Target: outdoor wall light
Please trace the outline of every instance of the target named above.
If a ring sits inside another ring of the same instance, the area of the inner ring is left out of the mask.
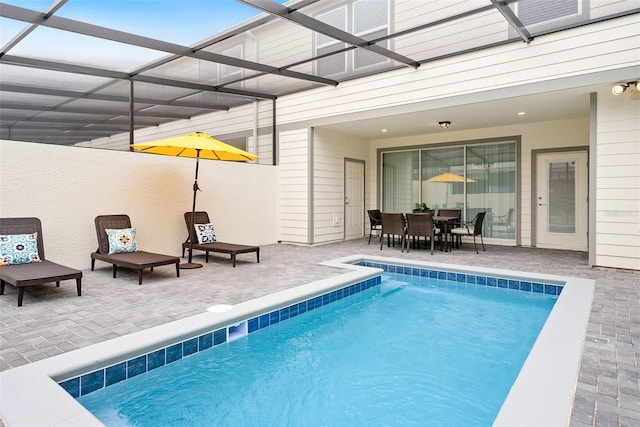
[[[637,91],[638,89],[638,81],[633,82],[632,80],[632,82],[616,84],[611,90],[613,94],[617,96],[622,94],[629,88],[633,86]]]
[[[438,122],[439,126],[444,129],[449,128],[451,126],[451,122],[449,121],[442,121]]]

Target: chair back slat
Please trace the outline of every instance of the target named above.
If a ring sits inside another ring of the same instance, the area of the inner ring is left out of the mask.
[[[101,254],[109,254],[109,244],[108,237],[105,230],[108,229],[118,229],[131,228],[131,222],[129,216],[124,214],[117,214],[115,215],[100,215],[95,218],[95,225],[98,243],[98,248],[97,252]]]
[[[487,212],[477,212],[476,216],[472,222],[473,222],[474,235],[480,235],[482,232],[483,223],[486,213]]]
[[[195,232],[194,224],[206,224],[210,223],[209,217],[207,212],[203,211],[199,211],[191,212],[184,212],[184,217],[186,226],[188,230],[189,236],[187,242],[191,241],[195,244],[199,242],[198,238]],[[194,218],[192,219],[192,213]]]
[[[404,221],[402,213],[382,213],[382,234],[399,235],[404,235]]]
[[[427,213],[406,213],[407,223],[407,232],[408,236],[424,236],[429,237],[432,235],[433,227],[433,219],[431,214]]]
[[[461,213],[463,212],[459,209],[439,209],[438,211],[438,215],[441,216],[456,217],[461,218]]]
[[[44,248],[43,241],[41,221],[37,218],[33,217],[25,217],[21,218],[0,218],[0,234],[4,235],[27,234],[31,234],[37,231],[37,240],[38,254],[41,259],[45,260]]]
[[[367,211],[369,218],[370,221],[370,225],[372,228],[381,224],[382,220],[381,210],[377,209],[372,209],[374,210],[369,210]]]

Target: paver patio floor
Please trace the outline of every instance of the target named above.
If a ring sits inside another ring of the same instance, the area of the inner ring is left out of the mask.
[[[153,273],[145,272],[143,284],[138,286],[136,272],[120,269],[116,279],[111,278],[111,266],[98,261],[96,271],[84,270],[82,297],[76,296],[75,281],[63,282],[58,289],[52,284],[26,288],[23,307],[17,307],[17,290],[8,284],[4,295],[0,297],[0,371],[9,369],[62,353],[202,312],[213,304],[234,304],[295,286],[341,274],[344,270],[317,264],[321,262],[348,255],[360,254],[543,273],[588,278],[597,282],[584,348],[570,425],[575,427],[590,426],[640,426],[640,271],[589,267],[587,253],[487,245],[487,251],[476,254],[472,244],[466,243],[462,248],[449,253],[436,251],[432,257],[425,248],[402,254],[398,246],[380,249],[378,244],[367,245],[367,239],[358,239],[311,247],[282,244],[261,247],[260,263],[255,263],[255,254],[239,255],[236,269],[227,258],[215,256],[202,268],[194,270],[181,270],[181,277],[176,279],[174,266],[156,267]],[[195,261],[204,263],[204,257],[194,256]]]

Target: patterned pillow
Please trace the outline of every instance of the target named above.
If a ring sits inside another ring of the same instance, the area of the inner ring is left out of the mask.
[[[196,234],[198,238],[198,243],[208,243],[217,242],[216,237],[213,225],[211,222],[206,224],[194,224]]]
[[[0,235],[0,265],[5,265],[31,263],[37,263],[42,261],[38,254],[37,237],[37,232],[30,234],[6,235]]]
[[[125,229],[105,229],[109,242],[109,254],[124,253],[134,252],[138,251],[136,239],[136,228],[127,228]]]

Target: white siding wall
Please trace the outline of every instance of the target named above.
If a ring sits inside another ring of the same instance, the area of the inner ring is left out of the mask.
[[[638,49],[638,23],[636,15],[561,32],[538,38],[528,45],[516,43],[484,50],[425,64],[416,70],[405,69],[342,83],[337,88],[325,87],[302,93],[293,94],[279,99],[278,120],[280,125],[303,120],[324,118],[376,110],[385,115],[389,114],[389,108],[401,106],[406,111],[411,104],[416,112],[424,108],[421,104],[427,101],[448,99],[442,105],[455,105],[455,98],[460,97],[459,102],[466,102],[470,95],[493,90],[499,90],[529,83],[534,83],[604,71],[640,64],[636,54]],[[460,84],[460,82],[473,82],[473,84]]]
[[[46,258],[80,269],[90,268],[90,253],[97,249],[94,221],[95,216],[105,214],[128,214],[138,231],[137,239],[141,249],[178,256],[187,233],[183,216],[192,206],[195,159],[108,150],[90,149],[43,144],[22,143],[2,140],[0,144],[0,217],[36,216],[42,221]],[[275,243],[277,239],[277,168],[251,164],[202,160],[199,169],[199,185],[202,190],[197,197],[197,209],[207,211],[215,227],[218,240],[242,244],[262,245]],[[107,265],[99,262],[96,267]]]
[[[294,131],[282,132],[279,137],[281,154],[280,159],[279,212],[280,221],[279,228],[279,240],[287,242],[302,243],[309,243],[309,223],[310,207],[309,180],[310,142],[309,129],[300,129]]]
[[[197,116],[190,119],[166,123],[159,126],[140,129],[134,132],[134,142],[136,143],[172,137],[198,131],[203,132],[224,141],[224,135],[233,135],[239,132],[250,137],[252,133],[257,119],[257,128],[262,129],[264,134],[260,134],[258,151],[253,153],[259,156],[257,163],[264,164],[272,164],[272,140],[270,132],[264,133],[271,127],[273,114],[271,101],[260,101],[257,106],[250,104],[223,112],[216,112]],[[129,150],[129,133],[124,133],[111,137],[98,139],[75,145],[80,147],[103,148],[118,150]]]
[[[326,130],[316,129],[313,135],[314,153],[313,169],[314,177],[314,243],[320,243],[344,239],[344,162],[346,158],[366,161],[368,154],[368,144],[364,141]],[[333,226],[333,215],[339,216],[339,226]]]
[[[597,113],[596,176],[596,253],[595,264],[603,266],[636,269],[640,269],[640,99],[632,99],[629,93],[617,97],[607,93],[599,93]]]

